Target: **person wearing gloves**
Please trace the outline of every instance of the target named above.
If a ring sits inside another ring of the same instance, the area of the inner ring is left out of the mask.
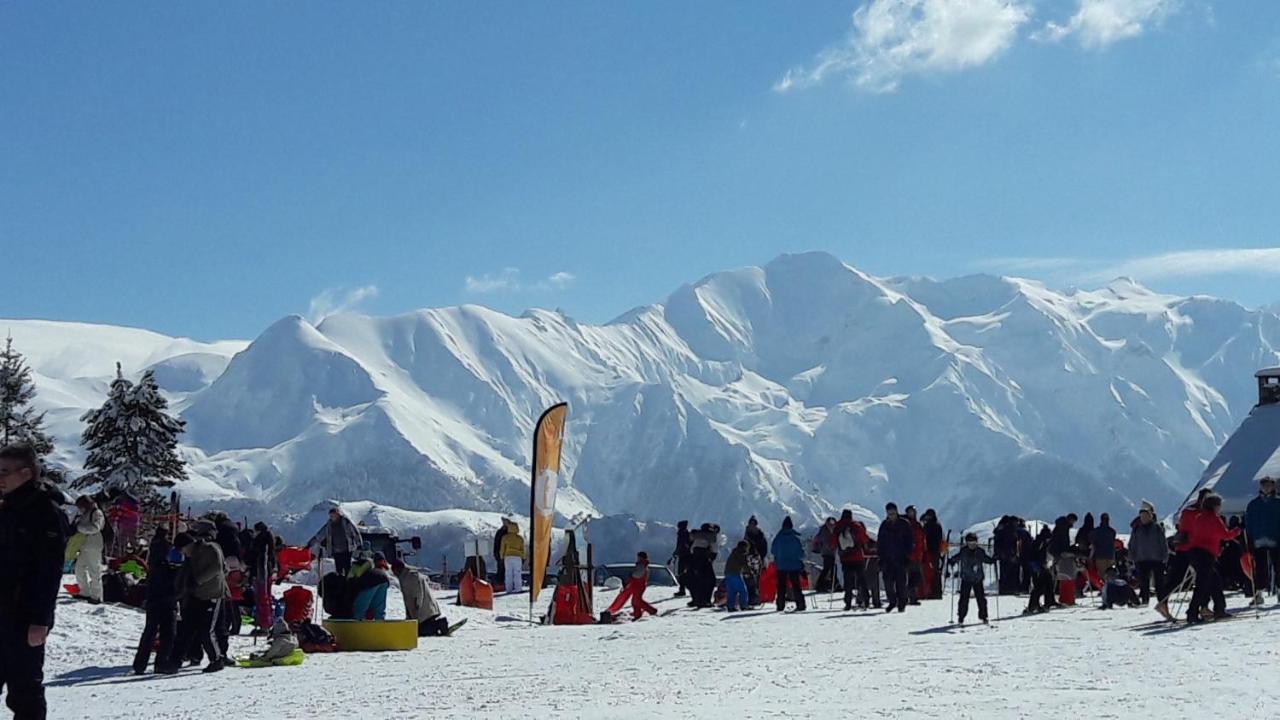
[[[103,567],[103,529],[105,525],[105,516],[93,499],[87,496],[80,496],[76,501],[77,514],[74,524],[76,533],[80,536],[77,542],[79,548],[76,556],[74,570],[79,590],[79,597],[86,599],[93,603],[101,603],[103,595],[102,581]]]

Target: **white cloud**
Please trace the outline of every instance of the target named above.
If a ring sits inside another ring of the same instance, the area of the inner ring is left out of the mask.
[[[820,53],[811,65],[790,70],[773,88],[780,92],[815,85],[832,76],[846,77],[859,88],[879,92],[895,90],[903,76],[939,71],[955,71],[985,64],[1000,56],[1015,42],[1020,27],[1031,18],[1029,0],[871,0],[855,10],[852,17],[852,28],[844,42]]]
[[[992,271],[1012,274],[1023,273],[1044,273],[1053,279],[1080,284],[1101,284],[1119,277],[1129,277],[1143,282],[1163,279],[1228,275],[1280,276],[1280,247],[1274,248],[1239,248],[1186,250],[1115,260],[1058,257],[1038,258],[995,258],[981,262],[981,266]]]
[[[1138,36],[1147,28],[1162,21],[1179,7],[1181,0],[1079,0],[1078,10],[1064,25],[1050,21],[1034,36],[1038,39],[1057,42],[1073,35],[1083,48],[1098,49],[1106,47],[1118,41]]]
[[[513,267],[508,267],[495,274],[486,273],[478,276],[466,275],[464,282],[464,291],[470,294],[488,294],[504,292],[542,291],[565,290],[577,279],[574,274],[564,271],[556,272],[545,278],[528,284],[522,281],[520,269]]]
[[[310,299],[307,317],[312,324],[316,324],[331,315],[353,309],[365,301],[377,297],[379,291],[376,285],[370,285],[354,288],[328,288]]]

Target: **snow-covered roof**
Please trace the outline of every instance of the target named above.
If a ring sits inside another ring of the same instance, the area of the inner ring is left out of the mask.
[[[1241,514],[1250,500],[1258,494],[1257,479],[1264,476],[1280,477],[1280,404],[1257,405],[1221,448],[1202,474],[1200,481],[1186,501],[1191,502],[1202,487],[1207,487],[1223,497],[1223,513],[1227,515]]]

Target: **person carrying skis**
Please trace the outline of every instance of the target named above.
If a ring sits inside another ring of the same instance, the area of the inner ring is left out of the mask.
[[[636,562],[632,572],[622,591],[601,617],[604,622],[610,622],[622,609],[629,599],[632,604],[632,613],[633,621],[638,620],[646,613],[657,615],[657,610],[642,597],[649,579],[649,559],[646,552],[637,552]]]
[[[518,525],[513,521],[507,520],[504,527],[506,531],[502,539],[502,544],[500,549],[504,571],[504,589],[509,594],[522,592],[522,572],[526,552],[524,539],[520,534]]]
[[[924,597],[928,599],[939,599],[943,598],[942,589],[942,564],[945,560],[945,555],[943,547],[944,539],[944,530],[937,517],[936,511],[930,508],[925,511],[921,518],[925,534],[925,549],[924,582],[926,590]]]
[[[835,518],[828,516],[811,542],[811,551],[821,556],[822,560],[822,568],[818,577],[815,588],[816,592],[832,592],[835,581],[835,556],[837,545],[834,531],[836,524]]]
[[[844,509],[840,519],[833,527],[832,533],[835,546],[838,550],[843,580],[844,598],[844,608],[847,613],[851,608],[857,590],[859,598],[859,604],[863,604],[861,587],[865,584],[863,579],[866,568],[865,549],[868,543],[868,537],[864,524],[854,520],[851,509]]]
[[[16,444],[0,448],[0,690],[6,693],[6,704],[16,718],[45,719],[47,712],[43,674],[47,638],[53,626],[66,546],[66,518],[60,507],[66,500],[59,490],[41,480],[41,469],[37,454],[29,444]]]
[[[391,561],[391,569],[399,584],[405,608],[405,618],[418,621],[418,636],[423,637],[448,635],[449,621],[442,613],[431,592],[427,578],[417,569],[406,565],[400,557]]]
[[[1210,494],[1202,501],[1201,508],[1187,528],[1187,538],[1189,561],[1196,574],[1195,589],[1188,607],[1188,623],[1195,623],[1210,619],[1227,618],[1226,605],[1217,564],[1223,542],[1234,539],[1240,535],[1240,529],[1228,530],[1220,515],[1222,498],[1214,494]],[[1213,603],[1212,613],[1206,608],[1211,599]]]
[[[168,527],[159,524],[150,542],[147,559],[148,570],[145,599],[146,620],[132,666],[134,674],[140,675],[145,673],[155,646],[155,674],[175,674],[179,668],[173,661],[174,642],[177,629],[177,607],[178,595],[177,578],[182,556],[170,544]],[[159,642],[156,648],[157,635]]]
[[[799,532],[795,530],[791,519],[788,515],[783,521],[781,528],[773,539],[774,559],[778,577],[776,608],[780,613],[785,609],[789,593],[793,592],[797,611],[803,611],[807,608],[800,575],[804,572],[804,543]]]
[[[361,549],[363,544],[358,528],[345,514],[340,507],[335,506],[329,509],[327,522],[308,542],[308,547],[320,546],[334,559],[337,575],[348,576],[351,570],[353,554]]]
[[[1139,515],[1131,523],[1130,528],[1129,553],[1137,571],[1139,596],[1141,604],[1145,606],[1149,604],[1153,589],[1157,597],[1164,584],[1165,568],[1169,553],[1168,543],[1163,525],[1155,520],[1155,509],[1150,503],[1143,501]]]
[[[677,524],[677,530],[676,545],[671,558],[677,567],[676,577],[679,588],[673,597],[682,597],[686,595],[691,556],[691,544],[690,533],[688,529],[688,520],[680,520]]]
[[[907,572],[914,545],[914,534],[910,525],[899,513],[895,503],[890,502],[886,506],[886,516],[878,531],[878,541],[881,570],[884,580],[887,601],[886,612],[891,612],[895,609],[903,613],[908,603],[907,582]]]
[[[1275,571],[1280,568],[1280,499],[1276,493],[1276,480],[1269,476],[1259,478],[1259,495],[1248,503],[1245,515],[1245,525],[1254,560],[1254,580],[1255,590],[1253,604],[1261,604],[1266,590],[1274,591]]]
[[[962,625],[968,612],[969,601],[971,594],[976,600],[980,622],[988,623],[988,609],[984,585],[985,581],[984,564],[995,564],[996,560],[987,554],[985,550],[978,545],[978,539],[975,533],[967,533],[964,537],[964,546],[953,556],[947,560],[947,567],[958,565],[961,582],[960,593],[957,615],[958,623]]]
[[[105,517],[95,501],[87,495],[81,495],[76,501],[77,515],[73,524],[79,539],[79,548],[75,560],[75,574],[79,590],[78,597],[86,599],[92,603],[101,603],[103,595],[102,581],[103,569],[103,529],[105,525]]]
[[[724,570],[724,575],[726,598],[726,611],[733,612],[745,609],[749,603],[749,595],[744,576],[748,571],[748,566],[751,549],[749,541],[741,540],[727,558]]]

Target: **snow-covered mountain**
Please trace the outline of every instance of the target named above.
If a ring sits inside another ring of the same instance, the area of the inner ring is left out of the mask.
[[[130,329],[31,321],[3,321],[36,371],[40,400],[63,447],[72,449],[79,413],[100,402],[117,359],[134,375],[151,366],[188,424],[185,449],[193,467],[185,497],[279,513],[302,513],[323,499],[366,500],[401,509],[518,512],[528,507],[529,438],[540,411],[559,399],[571,403],[561,514],[632,514],[644,520],[717,520],[728,529],[755,513],[770,525],[787,512],[807,521],[852,502],[875,510],[888,500],[934,507],[954,526],[1008,512],[1051,518],[1067,509],[1123,511],[1145,497],[1166,508],[1180,499],[1256,399],[1251,373],[1278,360],[1280,316],[1214,298],[1161,296],[1125,279],[1098,290],[1053,291],[1034,281],[978,275],[947,280],[872,277],[823,252],[783,256],[766,265],[715,274],[605,325],[587,325],[555,312],[533,310],[517,318],[478,306],[429,309],[387,318],[339,313],[314,326],[299,317],[282,318],[250,343],[197,343]]]

